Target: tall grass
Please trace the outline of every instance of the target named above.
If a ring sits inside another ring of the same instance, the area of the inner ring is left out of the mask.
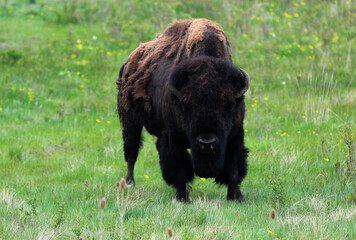
[[[354,172],[356,99],[355,67],[355,4],[351,1],[248,1],[214,0],[178,1],[98,0],[56,1],[38,0],[34,3],[15,1],[0,1],[0,239],[168,239],[168,229],[172,229],[173,239],[356,239],[355,176]],[[195,178],[190,204],[183,204],[173,199],[174,191],[162,181],[154,138],[144,132],[144,141],[135,169],[136,186],[121,191],[114,184],[126,175],[121,135],[121,127],[117,118],[115,81],[122,63],[139,44],[152,39],[174,20],[202,17],[218,22],[224,29],[229,39],[234,63],[247,71],[251,78],[251,86],[246,95],[246,111],[245,128],[246,144],[250,150],[248,175],[240,187],[247,202],[240,204],[226,201],[226,189],[217,187],[211,179]],[[106,207],[102,209],[97,205],[104,196],[106,200]],[[273,210],[276,217],[270,217]]]

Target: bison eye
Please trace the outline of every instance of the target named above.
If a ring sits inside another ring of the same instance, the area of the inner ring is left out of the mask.
[[[227,112],[228,111],[230,112],[233,111],[234,107],[235,109],[236,103],[231,101],[231,102],[228,103],[225,108]]]

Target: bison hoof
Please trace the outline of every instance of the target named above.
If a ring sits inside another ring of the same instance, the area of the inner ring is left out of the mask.
[[[189,203],[190,201],[189,202],[189,197],[187,197],[184,195],[185,196],[181,196],[177,194],[176,193],[175,197],[177,201],[185,203]]]
[[[135,185],[135,181],[133,177],[134,176],[127,175],[125,179],[127,183],[127,184],[135,186],[133,185]]]
[[[185,187],[178,187],[177,190],[175,197],[177,201],[188,203],[189,203],[189,189],[188,189]]]
[[[245,200],[239,188],[235,188],[231,189],[230,188],[228,189],[227,200],[228,200],[240,202],[244,202]]]

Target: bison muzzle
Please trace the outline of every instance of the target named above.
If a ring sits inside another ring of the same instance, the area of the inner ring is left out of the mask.
[[[249,76],[245,71],[233,65],[229,51],[229,43],[224,32],[218,24],[205,19],[193,19],[174,23],[154,40],[140,45],[130,56],[121,68],[118,82],[118,107],[119,115],[123,129],[124,149],[125,158],[128,168],[126,178],[127,182],[134,184],[134,168],[141,141],[141,134],[143,125],[149,133],[157,137],[156,147],[159,153],[162,175],[165,181],[176,189],[176,198],[183,201],[189,201],[187,184],[193,181],[195,175],[204,178],[214,178],[217,183],[228,186],[227,199],[240,201],[244,199],[239,187],[247,172],[247,159],[248,151],[244,144],[244,132],[243,123],[245,111],[244,93],[249,89]]]

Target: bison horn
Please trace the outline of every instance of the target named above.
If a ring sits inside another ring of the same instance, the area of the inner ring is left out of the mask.
[[[170,91],[171,91],[173,95],[175,95],[178,99],[181,95],[181,92],[178,90],[173,86],[169,84],[169,86],[168,86]]]
[[[244,78],[245,84],[244,83],[244,88],[237,93],[236,97],[238,98],[242,96],[249,88],[250,82],[249,76],[246,71],[242,70],[244,69],[239,68],[239,70],[242,74]]]

